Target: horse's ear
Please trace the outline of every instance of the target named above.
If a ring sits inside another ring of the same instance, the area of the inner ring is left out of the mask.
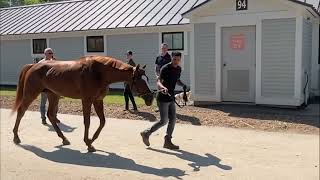
[[[145,65],[141,68],[144,69],[146,68],[146,65]]]
[[[136,69],[140,69],[140,65],[139,63],[136,67]]]

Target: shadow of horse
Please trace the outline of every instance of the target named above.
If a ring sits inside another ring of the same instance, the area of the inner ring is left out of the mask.
[[[196,117],[192,116],[185,115],[179,114],[177,113],[176,115],[178,119],[182,121],[189,122],[193,125],[195,125],[200,126],[201,124],[200,119]]]
[[[193,171],[200,171],[200,168],[203,167],[207,167],[213,165],[221,169],[226,170],[232,170],[232,167],[227,165],[220,164],[221,160],[221,159],[208,153],[204,154],[207,156],[203,156],[189,152],[182,150],[173,150],[176,152],[172,152],[156,149],[150,148],[146,148],[153,151],[170,155],[173,155],[181,159],[192,162],[188,164],[188,165],[193,168]]]
[[[67,133],[72,132],[76,129],[76,127],[72,127],[65,124],[61,122],[62,123],[58,123],[58,125],[61,130],[62,131]],[[46,124],[45,127],[46,125],[49,129],[47,130],[51,131],[55,132],[55,131],[52,125]]]
[[[165,168],[159,169],[143,165],[137,164],[134,160],[120,156],[115,153],[100,151],[101,152],[106,153],[106,155],[99,154],[93,153],[82,153],[79,151],[66,148],[62,146],[57,146],[57,150],[51,152],[47,152],[37,147],[30,145],[18,145],[22,148],[33,153],[39,157],[55,162],[69,164],[85,166],[94,167],[102,167],[106,168],[127,170],[134,171],[146,174],[150,174],[165,178],[166,177],[174,177],[181,180],[181,177],[186,175],[184,171],[174,168]]]

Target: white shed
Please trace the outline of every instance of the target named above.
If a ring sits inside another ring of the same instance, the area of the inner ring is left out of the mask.
[[[183,17],[189,18],[192,26],[190,60],[190,73],[193,95],[197,104],[216,102],[242,102],[260,104],[295,106],[299,106],[305,102],[309,96],[319,95],[319,13],[312,5],[299,1],[291,0],[216,0],[214,1],[206,1],[200,5],[184,13]]]

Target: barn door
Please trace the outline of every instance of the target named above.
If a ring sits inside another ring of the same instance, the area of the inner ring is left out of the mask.
[[[223,101],[244,102],[255,102],[255,71],[256,43],[256,39],[255,26],[246,26],[244,27],[228,27],[222,29],[222,91],[222,95]]]

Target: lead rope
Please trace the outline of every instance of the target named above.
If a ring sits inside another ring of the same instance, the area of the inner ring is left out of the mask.
[[[185,100],[184,105],[180,105],[176,100],[174,96],[173,96],[169,93],[167,93],[168,96],[173,97],[175,104],[180,108],[184,108],[182,107],[187,106],[186,102]],[[137,95],[141,97],[144,96],[151,94],[155,94],[160,92],[163,93],[163,91],[161,90],[155,90],[155,91],[143,94]],[[185,91],[184,93],[186,93]]]
[[[176,101],[175,96],[174,98],[171,94],[167,93],[168,96],[173,97],[175,103],[178,107],[182,109],[185,105],[186,107],[186,102],[185,100],[184,105],[181,105]],[[161,90],[160,92],[162,92]]]

